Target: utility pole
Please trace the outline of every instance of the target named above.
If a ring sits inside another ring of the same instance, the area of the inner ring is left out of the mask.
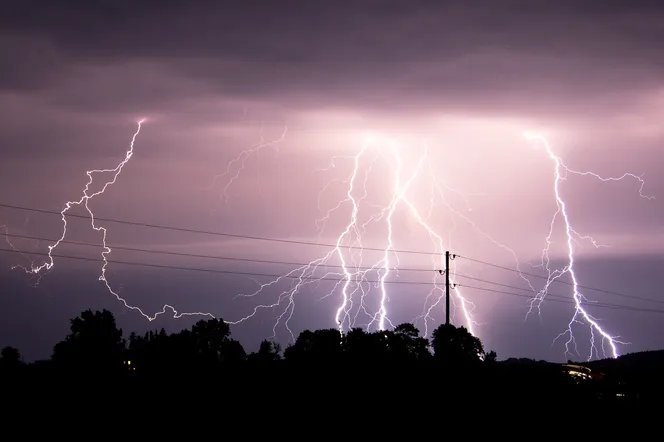
[[[450,325],[450,281],[449,277],[450,271],[450,252],[446,250],[445,255],[445,280],[446,290],[445,294],[446,312],[446,325]]]

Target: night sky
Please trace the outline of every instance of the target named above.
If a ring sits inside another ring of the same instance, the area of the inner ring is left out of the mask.
[[[561,302],[544,301],[540,313],[526,317],[532,292],[515,271],[517,256],[524,273],[546,275],[539,265],[556,208],[554,163],[541,145],[524,139],[524,131],[541,131],[568,168],[614,178],[630,172],[644,179],[643,189],[638,179],[602,182],[592,176],[568,174],[559,186],[575,231],[607,247],[595,248],[590,240],[574,240],[577,279],[587,298],[601,304],[587,308],[607,333],[620,336],[620,353],[663,348],[664,278],[664,131],[660,122],[664,109],[664,9],[658,1],[361,1],[58,1],[4,0],[0,17],[0,147],[0,204],[57,212],[53,214],[0,207],[0,225],[6,225],[10,242],[25,254],[0,252],[0,346],[17,346],[27,361],[49,357],[54,344],[68,333],[69,320],[85,309],[110,309],[126,333],[164,327],[171,332],[187,327],[202,317],[174,318],[170,311],[151,322],[115,299],[99,280],[100,262],[59,258],[35,288],[35,278],[12,266],[42,265],[49,245],[63,233],[58,211],[81,195],[90,169],[113,169],[124,159],[139,119],[145,118],[132,155],[114,184],[89,203],[96,216],[118,220],[281,240],[266,241],[100,221],[110,246],[177,252],[180,256],[114,249],[108,260],[179,267],[175,269],[110,263],[106,274],[111,287],[127,301],[152,316],[168,303],[181,312],[207,312],[232,322],[251,314],[257,304],[273,304],[294,280],[274,284],[255,297],[242,297],[275,278],[255,274],[281,275],[308,261],[324,257],[335,243],[353,215],[351,202],[343,202],[320,230],[322,217],[347,197],[354,159],[370,135],[374,140],[359,170],[367,182],[354,188],[355,198],[368,191],[357,219],[361,225],[391,202],[398,166],[392,153],[398,150],[404,185],[428,146],[428,156],[406,196],[455,255],[457,291],[475,304],[473,332],[501,358],[586,359],[589,355],[589,327],[574,325],[579,355],[565,355],[565,337],[551,345],[575,315],[570,284],[553,283],[549,291]],[[394,249],[421,252],[398,255],[398,268],[387,276],[387,316],[395,324],[412,320],[424,332],[421,314],[441,260],[430,255],[439,251],[406,204],[398,205],[392,219]],[[289,326],[295,335],[305,328],[334,328],[342,290],[329,280],[308,285],[296,294]],[[275,321],[283,314],[274,338],[285,345],[292,338],[282,320],[291,315],[289,297],[231,329],[249,352],[272,334]],[[89,219],[69,218],[67,239],[97,246],[62,244],[53,253],[99,260],[102,234],[91,229]],[[549,253],[553,268],[567,265],[564,223],[557,217]],[[362,244],[373,250],[388,246],[386,217],[367,226]],[[381,294],[377,287],[366,296],[366,310],[376,312]],[[443,302],[432,310],[429,332],[445,318]],[[365,268],[379,261],[383,252],[368,250],[362,255]],[[457,298],[452,322],[467,326]],[[189,255],[214,255],[255,261],[209,259]],[[113,176],[96,175],[92,192]],[[538,291],[546,280],[532,276],[532,284]],[[365,326],[371,321],[359,313],[355,325]],[[366,280],[377,281],[381,275],[373,271]],[[315,274],[341,271],[331,266]],[[437,182],[445,198],[432,191]],[[335,254],[327,264],[341,265]],[[71,214],[86,215],[79,206]]]

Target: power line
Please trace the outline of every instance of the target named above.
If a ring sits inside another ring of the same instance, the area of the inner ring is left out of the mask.
[[[459,276],[463,278],[507,288],[530,292],[534,292],[529,288],[519,287],[500,283],[492,281],[463,275],[455,274],[455,276]],[[491,289],[480,288],[456,283],[455,285],[457,286],[490,291],[528,298],[534,301],[538,299],[528,295],[498,291]],[[546,292],[544,297],[538,298],[543,301],[550,298],[566,300],[569,304],[574,304],[576,302],[568,300],[571,299],[567,296]],[[617,304],[602,303],[591,301],[585,301],[591,305],[601,305],[617,307],[627,307],[631,308],[633,306],[628,306]]]
[[[472,277],[465,275],[454,273],[454,276],[507,288],[531,292],[534,292],[529,288],[514,286],[483,279]],[[457,283],[456,286],[464,287],[473,289],[505,294],[527,298],[533,300],[537,299],[528,295],[502,291],[498,290],[476,287]],[[592,306],[600,306],[608,308],[615,308],[636,309],[641,312],[642,308],[617,304],[613,304],[601,302],[585,301],[586,304]],[[560,300],[565,300],[566,303],[573,304],[577,304],[573,301],[569,300],[569,297],[548,292],[546,292],[545,296],[540,298],[543,301],[553,298],[558,302]],[[659,312],[660,310],[652,309],[645,309],[644,311],[652,311]],[[664,304],[664,301],[657,301],[660,303]],[[662,314],[664,310],[661,310]]]
[[[135,262],[119,261],[110,261],[109,259],[108,264],[118,264],[132,266],[152,267],[164,269],[190,271],[246,276],[297,279],[317,281],[326,281],[339,282],[344,281],[347,279],[324,277],[301,277],[293,275],[282,275],[253,272],[245,272],[225,270],[209,269]],[[594,307],[657,313],[664,313],[664,310],[647,309],[615,304],[598,303],[588,302],[587,304]],[[457,284],[456,287],[463,287],[475,290],[533,299],[531,296],[523,294],[490,289],[462,284]],[[104,260],[85,257],[56,254],[50,255],[59,258],[79,260],[89,262],[104,263]],[[549,294],[545,300],[556,302],[571,304],[576,304],[568,298],[560,295]],[[430,281],[426,282],[422,281],[383,281],[387,284],[420,285],[430,285],[435,282]],[[19,250],[5,249],[0,248],[0,252],[23,253]],[[382,281],[370,280],[366,281],[356,281],[360,283],[378,284]],[[34,255],[48,256],[48,253],[35,252]],[[492,284],[503,285],[490,281],[484,281]],[[554,299],[547,299],[550,297]]]
[[[615,304],[585,302],[587,306],[612,309],[656,313],[660,313],[664,314],[664,310],[634,307]],[[497,290],[467,285],[457,284],[456,287],[461,287],[494,293],[526,298],[533,299],[530,296],[522,294]],[[568,301],[569,298],[563,297],[559,295],[548,295],[543,301],[548,301],[576,305],[576,303],[572,301]],[[554,298],[549,300],[549,296],[557,296]]]
[[[291,265],[299,267],[306,266],[311,263],[303,263],[274,260],[264,260],[213,255],[207,255],[160,250],[108,245],[114,250],[120,250],[165,255],[244,262],[264,264]],[[619,293],[588,286],[578,286],[578,287],[632,299],[664,304],[664,301],[660,300]],[[454,272],[454,277],[462,277],[480,282],[488,283],[512,289],[533,292],[530,288],[519,287],[476,278]],[[471,261],[526,275],[544,279],[548,278],[543,276],[519,271],[508,267],[456,255]],[[23,235],[6,234],[5,237],[55,242],[59,239]],[[62,240],[61,243],[91,247],[102,247],[104,245],[78,241]],[[394,271],[431,272],[438,270],[429,268],[393,268]],[[344,267],[340,265],[325,264],[321,263],[318,267],[343,269]],[[352,267],[356,271],[379,269],[375,267]],[[559,283],[574,286],[571,283],[557,279],[552,283]],[[24,252],[28,254],[48,256],[48,254],[32,252]],[[120,261],[108,261],[120,264],[128,264]],[[137,265],[153,266],[147,264],[139,263],[133,263]],[[175,265],[167,268],[181,269]],[[197,271],[206,271],[204,268]],[[280,275],[268,275],[276,277]]]
[[[207,235],[283,243],[336,248],[337,244],[332,244],[264,237],[244,235],[221,232],[216,232],[179,227],[130,221],[108,218],[95,217],[96,220],[135,226]],[[580,288],[631,299],[657,303],[664,303],[660,300],[643,297],[577,284],[576,286]],[[455,256],[474,262],[536,278],[548,281],[549,277],[526,272],[460,255]],[[0,207],[17,210],[21,210],[56,215],[61,215],[61,212],[43,209],[25,207],[0,203]],[[409,250],[391,250],[395,253],[429,255],[428,256],[438,255],[442,257],[443,252],[432,252]],[[239,261],[241,258],[235,258],[204,256],[192,256],[191,257],[232,260]],[[147,250],[133,250],[147,253],[166,254],[176,255],[176,252],[153,251]],[[380,248],[362,247],[363,250],[384,252],[386,250]],[[65,215],[77,218],[89,219],[88,215],[69,214]],[[571,282],[556,279],[553,283],[557,283],[574,286]],[[428,269],[397,269],[401,271],[432,271]],[[282,263],[292,265],[307,265],[295,263]],[[280,262],[267,262],[262,263],[283,264]],[[342,248],[351,248],[354,246],[338,246]],[[258,259],[253,262],[262,262]],[[183,257],[190,254],[182,254]],[[75,243],[67,241],[67,243]],[[122,248],[128,250],[130,248]]]
[[[226,270],[210,269],[168,265],[112,260],[107,260],[108,264],[118,264],[122,265],[150,267],[165,269],[203,272],[234,275],[263,277],[296,279],[320,281],[345,281],[346,279],[339,278],[319,277],[302,277],[294,275],[287,275],[271,274],[256,272],[246,272]],[[90,262],[105,263],[103,259],[57,254],[50,254],[54,258],[59,258],[79,260]],[[427,285],[432,284],[432,282],[416,281],[383,281],[387,284]],[[0,248],[0,252],[19,253],[25,253],[18,250]],[[379,284],[381,280],[365,280],[356,282],[364,283]],[[44,256],[49,256],[49,253],[39,252],[34,252],[33,255]]]
[[[663,303],[662,301],[657,299],[625,294],[623,293],[597,288],[585,285],[577,284],[575,286],[581,289],[590,290],[607,294],[626,298],[658,303]],[[521,275],[528,276],[545,280],[549,280],[549,277],[526,272],[523,272],[516,269],[487,262],[467,257],[467,256],[456,255],[457,258],[462,258],[467,260],[473,262],[516,273]],[[574,286],[575,284],[571,282],[557,279],[552,283],[558,283],[570,286]]]
[[[529,288],[521,287],[499,283],[469,276],[457,273],[452,273],[456,277],[460,277],[476,281],[481,282],[497,285],[503,287],[512,289],[525,291],[533,293],[533,290]],[[630,298],[664,304],[664,301],[646,298],[634,297],[630,296]],[[547,291],[545,294],[547,297],[552,295]]]
[[[243,258],[212,255],[206,255],[171,251],[107,245],[107,247],[116,250],[130,251],[155,254],[199,258],[246,262],[268,264],[291,265],[300,267],[308,265],[311,263],[302,263],[272,260],[262,260],[250,258]],[[56,243],[58,239],[22,235],[6,234],[6,237],[44,241]],[[98,244],[86,242],[66,240],[61,240],[59,243],[92,247],[103,247],[103,244]],[[431,272],[438,271],[438,269],[428,268],[392,268],[392,270],[398,271]],[[365,267],[345,266],[350,267],[356,270],[362,270],[381,269],[378,267]],[[319,267],[334,268],[344,268],[342,265],[320,264]],[[28,254],[33,252],[24,252]]]
[[[487,280],[464,275],[456,272],[452,274],[456,277],[459,277],[469,279],[475,281],[487,283],[507,288],[518,290],[529,291],[527,292],[536,293],[532,289],[528,288],[515,286],[501,283],[494,282]]]
[[[142,227],[206,235],[262,241],[283,243],[323,247],[329,247],[352,248],[355,246],[338,246],[334,244],[320,243],[308,241],[291,240],[275,238],[245,235],[222,232],[217,232],[172,226],[130,221],[108,218],[104,218],[95,216],[95,220]],[[43,209],[31,208],[0,203],[0,207],[17,210],[56,215],[61,215],[61,212]],[[414,251],[416,250],[390,250],[394,253],[432,255],[442,256],[444,252]],[[366,251],[374,251],[385,252],[384,248],[361,247]],[[78,218],[89,219],[89,216],[83,215],[71,214],[67,213],[66,216]]]

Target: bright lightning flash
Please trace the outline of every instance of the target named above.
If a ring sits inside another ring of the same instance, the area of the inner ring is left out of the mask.
[[[211,314],[198,312],[192,313],[178,313],[175,308],[169,305],[164,305],[162,310],[151,316],[144,312],[138,307],[131,305],[112,288],[106,277],[108,263],[107,259],[112,250],[107,244],[107,228],[96,225],[94,213],[88,204],[92,199],[104,193],[108,187],[115,183],[126,165],[134,154],[134,146],[136,139],[140,132],[145,119],[141,119],[137,124],[137,129],[132,138],[124,159],[114,169],[95,169],[87,171],[88,181],[79,200],[69,201],[65,204],[65,208],[61,212],[61,218],[64,225],[60,239],[53,244],[48,246],[48,259],[41,265],[37,266],[33,264],[28,268],[21,266],[15,266],[11,268],[20,268],[37,277],[37,283],[43,273],[52,269],[55,264],[53,253],[56,248],[64,241],[67,234],[67,214],[73,206],[83,206],[89,214],[92,228],[96,231],[102,233],[102,245],[103,251],[101,255],[103,263],[99,280],[103,282],[110,293],[127,308],[139,312],[142,316],[151,321],[168,310],[172,311],[175,318],[198,315],[211,316]],[[111,174],[112,178],[104,183],[103,187],[95,192],[91,192],[90,188],[94,180],[94,175]],[[11,247],[16,250],[10,242]]]
[[[319,210],[321,195],[334,183],[343,183],[346,187],[345,197],[316,221],[320,233],[333,213],[346,207],[350,213],[346,226],[338,236],[334,246],[324,255],[268,283],[261,285],[255,292],[238,296],[255,297],[285,280],[295,280],[286,290],[281,291],[274,302],[255,306],[252,312],[234,323],[242,322],[254,316],[262,309],[282,309],[273,327],[274,334],[281,323],[295,339],[289,323],[294,313],[297,295],[310,285],[318,286],[325,278],[338,281],[323,298],[338,295],[341,299],[333,319],[341,330],[362,326],[381,330],[393,325],[388,316],[389,284],[388,278],[392,272],[398,278],[399,253],[395,246],[394,215],[399,208],[405,209],[432,241],[432,288],[428,295],[421,315],[413,321],[423,321],[425,336],[429,333],[429,324],[433,319],[432,314],[445,296],[444,282],[440,280],[443,274],[445,245],[449,248],[452,231],[448,231],[448,244],[429,222],[436,200],[440,199],[453,214],[472,225],[475,230],[499,247],[509,251],[516,261],[515,253],[483,232],[464,215],[452,208],[445,198],[447,192],[457,192],[443,184],[435,175],[428,152],[428,145],[424,143],[421,156],[412,170],[404,171],[402,152],[411,152],[413,148],[400,148],[397,142],[374,135],[366,137],[364,144],[354,156],[334,157],[330,166],[323,171],[336,168],[338,160],[352,162],[352,173],[344,179],[335,178],[324,187],[319,195]],[[389,196],[387,204],[381,205],[368,202],[368,180],[381,159],[390,165],[391,184],[385,179],[382,191]],[[427,179],[431,184],[430,206],[427,214],[423,215],[410,196],[414,182],[419,179]],[[475,322],[472,316],[474,304],[461,294],[460,288],[456,287],[452,299],[455,306],[462,312],[464,323],[473,335]],[[381,223],[386,228],[384,249],[365,247],[363,239],[369,227]],[[378,291],[378,305],[371,309],[370,292]],[[340,263],[341,271],[324,270],[334,266],[329,264],[335,257]],[[380,256],[372,260],[366,258],[367,250],[380,251]],[[454,267],[449,277],[454,281]],[[368,210],[360,221],[363,210]]]
[[[338,235],[335,243],[326,254],[267,283],[262,284],[252,293],[237,296],[253,298],[289,280],[289,287],[281,291],[274,302],[256,305],[247,316],[228,323],[237,324],[252,318],[264,309],[276,309],[280,312],[273,326],[274,336],[281,323],[295,340],[295,336],[289,325],[296,307],[296,298],[308,286],[317,286],[328,278],[337,282],[322,298],[338,295],[340,300],[333,319],[342,333],[347,329],[362,326],[383,330],[393,325],[388,316],[389,293],[388,278],[392,273],[398,278],[400,261],[394,222],[394,216],[398,209],[404,209],[432,241],[432,287],[424,303],[422,314],[413,321],[423,321],[425,337],[429,334],[429,325],[445,294],[445,289],[439,278],[443,275],[445,251],[451,249],[451,239],[457,219],[462,220],[497,247],[509,252],[516,264],[516,271],[536,295],[531,301],[528,315],[540,309],[550,286],[567,273],[572,279],[575,310],[566,330],[554,339],[554,343],[566,335],[568,339],[565,344],[566,354],[578,349],[573,330],[574,324],[584,324],[590,328],[590,359],[601,354],[618,357],[619,337],[607,333],[583,306],[590,302],[580,291],[575,267],[574,241],[586,240],[596,247],[603,247],[590,237],[579,234],[572,226],[566,203],[559,188],[568,175],[590,176],[604,182],[632,178],[640,183],[639,196],[649,199],[655,198],[643,194],[644,182],[642,177],[632,174],[606,178],[591,172],[580,172],[568,168],[540,134],[526,133],[524,137],[535,145],[542,146],[554,165],[554,191],[557,209],[553,216],[542,257],[541,265],[549,274],[543,289],[537,291],[521,271],[519,260],[513,250],[495,240],[482,230],[466,215],[452,207],[446,196],[451,193],[464,197],[442,182],[435,174],[427,144],[423,142],[422,151],[415,166],[405,171],[403,152],[413,152],[412,148],[401,148],[395,140],[386,140],[378,136],[368,136],[355,156],[333,157],[331,166],[322,171],[336,167],[337,161],[350,161],[352,170],[347,178],[331,180],[319,193],[319,210],[321,196],[334,182],[346,185],[345,195],[316,222],[320,235],[333,213],[345,207],[350,211],[347,223]],[[183,316],[215,316],[202,312],[180,313],[172,306],[164,305],[160,311],[152,315],[129,303],[114,291],[106,278],[107,258],[112,250],[106,243],[107,229],[96,224],[89,202],[115,183],[125,166],[133,156],[135,142],[145,120],[141,119],[123,160],[114,169],[95,169],[86,172],[88,180],[80,199],[67,202],[61,213],[63,228],[61,238],[49,247],[48,259],[41,266],[18,267],[39,278],[55,264],[53,252],[67,236],[67,213],[74,206],[83,206],[89,213],[92,229],[102,233],[103,263],[99,278],[111,294],[127,308],[138,312],[150,322],[170,309],[176,319]],[[566,233],[567,263],[562,269],[551,269],[550,252],[554,227],[561,218]],[[246,160],[261,149],[282,142],[286,134],[285,130],[280,138],[271,142],[263,139],[249,150],[244,151],[229,164],[225,174],[218,176],[215,180],[229,174],[234,163],[240,165],[225,186],[223,193],[227,201],[229,188],[244,169]],[[454,288],[452,302],[462,312],[464,325],[475,335],[473,313],[475,305],[463,295],[454,280],[456,269],[454,264],[449,275]],[[388,165],[389,175],[379,169],[383,185],[381,192],[388,196],[388,202],[383,204],[369,203],[368,180],[381,161]],[[452,228],[447,230],[447,241],[432,227],[430,220],[437,200],[452,214]],[[413,183],[426,178],[430,186],[431,195],[428,212],[423,215],[411,197]],[[386,228],[383,248],[370,248],[364,244],[367,230],[378,224]],[[90,192],[95,175],[112,174],[99,191]],[[376,259],[366,259],[368,251],[380,253]],[[377,301],[369,296],[374,290],[378,292]],[[336,258],[341,265],[330,264]],[[470,207],[465,197],[468,212]]]
[[[555,165],[554,174],[554,191],[557,209],[552,218],[549,233],[546,239],[546,246],[542,253],[542,267],[548,271],[548,278],[543,288],[533,299],[530,304],[529,315],[536,309],[539,315],[541,305],[551,284],[564,275],[569,274],[572,280],[573,296],[575,307],[574,313],[569,323],[568,328],[554,339],[553,344],[559,339],[566,336],[565,349],[567,354],[571,353],[571,346],[578,356],[579,352],[573,329],[574,324],[582,324],[588,326],[590,331],[590,346],[589,361],[593,356],[600,357],[600,349],[606,358],[608,352],[614,359],[619,356],[617,344],[626,344],[618,340],[620,336],[612,336],[601,327],[597,319],[590,315],[583,305],[591,303],[579,290],[578,278],[574,267],[575,261],[574,242],[580,240],[589,241],[594,247],[603,247],[590,237],[582,235],[573,228],[567,205],[561,194],[561,184],[570,174],[582,176],[590,176],[603,182],[616,181],[630,178],[640,182],[639,195],[647,200],[655,197],[644,195],[643,190],[645,183],[642,177],[628,173],[618,177],[609,177],[605,178],[593,172],[581,172],[571,169],[565,165],[560,157],[556,155],[544,136],[534,133],[525,133],[524,137],[529,141],[543,147],[547,155]],[[550,264],[550,252],[554,227],[557,221],[562,218],[566,237],[567,263],[562,269],[551,269]]]

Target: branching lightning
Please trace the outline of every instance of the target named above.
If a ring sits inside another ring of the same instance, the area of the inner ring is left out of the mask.
[[[289,325],[295,311],[297,298],[310,286],[318,287],[323,280],[335,279],[335,283],[320,299],[336,297],[339,301],[332,318],[341,332],[356,327],[381,330],[394,326],[389,315],[390,294],[388,284],[390,276],[398,278],[400,261],[397,245],[400,238],[395,226],[395,214],[402,209],[431,240],[431,289],[426,297],[421,314],[412,322],[422,322],[425,336],[429,335],[434,313],[443,310],[445,251],[452,249],[452,237],[458,220],[465,222],[478,234],[509,254],[515,262],[515,270],[535,295],[530,302],[527,316],[535,312],[539,315],[550,286],[565,275],[570,274],[573,289],[574,313],[566,330],[558,335],[553,343],[566,336],[565,353],[579,352],[573,328],[580,323],[590,329],[590,358],[603,356],[618,357],[618,344],[626,344],[602,328],[597,320],[584,307],[591,302],[580,291],[575,266],[574,241],[587,241],[595,247],[604,247],[592,238],[581,234],[573,228],[566,202],[561,194],[561,184],[570,175],[589,176],[603,182],[633,179],[640,183],[639,196],[649,199],[655,198],[643,193],[645,183],[642,177],[632,174],[606,178],[591,172],[581,172],[568,168],[542,135],[527,133],[525,138],[535,145],[543,147],[548,157],[554,164],[554,192],[557,209],[553,216],[541,258],[541,267],[549,274],[542,290],[537,290],[521,270],[521,264],[514,250],[495,240],[475,224],[467,215],[453,207],[447,197],[451,192],[464,199],[468,211],[472,210],[467,200],[457,191],[449,187],[437,176],[429,154],[429,145],[424,142],[414,167],[404,160],[412,157],[413,148],[400,146],[398,141],[369,136],[354,155],[333,157],[331,166],[318,171],[328,171],[341,162],[350,162],[351,170],[347,176],[330,180],[318,194],[318,207],[322,215],[316,222],[320,239],[332,215],[339,211],[348,210],[348,216],[332,247],[325,254],[266,283],[257,283],[259,287],[252,293],[236,295],[245,298],[268,296],[267,292],[278,288],[274,301],[254,304],[247,315],[228,323],[236,324],[249,320],[265,309],[279,311],[273,326],[273,336],[281,324],[294,340],[295,336]],[[114,290],[106,277],[107,259],[112,250],[107,244],[107,229],[97,224],[89,202],[115,183],[134,153],[134,145],[144,122],[140,120],[124,158],[114,169],[95,169],[87,171],[88,180],[79,199],[67,202],[60,213],[63,225],[60,239],[48,247],[48,257],[43,264],[37,266],[32,259],[29,267],[15,266],[36,277],[38,283],[42,275],[55,267],[53,252],[64,240],[67,234],[67,214],[73,206],[82,206],[88,212],[92,229],[101,233],[103,263],[99,278],[111,294],[127,308],[136,311],[150,321],[171,310],[175,318],[186,316],[215,316],[204,312],[178,312],[173,306],[166,304],[152,316],[138,307],[131,305]],[[287,127],[282,134],[277,140],[266,142],[261,129],[260,141],[249,149],[242,152],[228,164],[226,171],[214,178],[215,185],[221,178],[228,178],[222,193],[227,202],[230,188],[244,170],[248,159],[267,147],[274,147],[285,139]],[[473,335],[477,324],[473,316],[475,305],[464,295],[455,280],[456,265],[453,261],[450,273],[453,306],[461,313],[463,323]],[[554,227],[561,219],[565,229],[567,262],[563,268],[552,269],[550,257]],[[446,238],[434,228],[431,219],[438,201],[451,215],[451,227],[446,230]],[[413,197],[415,182],[428,181],[430,192],[428,212],[422,212]],[[344,196],[328,210],[322,210],[321,198],[335,183],[345,186]],[[381,177],[380,195],[388,200],[382,203],[371,202],[368,182],[376,174]],[[380,254],[372,253],[378,249],[366,245],[369,232],[381,235]],[[110,174],[111,178],[96,193],[90,190],[97,175]],[[13,250],[18,251],[9,240],[6,226],[0,226],[5,229],[6,240]],[[339,260],[340,266],[330,265],[333,260]],[[281,284],[290,281],[285,290]]]
[[[386,282],[391,273],[398,277],[399,255],[395,249],[394,215],[400,207],[404,209],[429,236],[432,242],[432,287],[425,301],[422,314],[413,321],[423,321],[425,335],[428,335],[433,312],[439,309],[445,293],[443,276],[445,246],[450,247],[452,231],[448,232],[447,245],[442,235],[428,222],[439,198],[451,212],[472,225],[475,230],[496,245],[508,251],[516,259],[515,252],[494,240],[473,223],[469,218],[451,207],[445,198],[448,192],[458,193],[438,179],[431,164],[428,146],[425,142],[416,165],[409,171],[405,169],[402,153],[414,150],[400,147],[396,141],[369,137],[354,156],[334,157],[330,166],[317,171],[332,170],[340,161],[352,162],[352,170],[346,178],[334,178],[325,185],[319,194],[319,210],[322,196],[333,184],[341,183],[346,186],[345,197],[340,200],[316,221],[320,236],[333,213],[344,208],[350,212],[347,224],[338,236],[334,247],[321,257],[270,282],[262,285],[253,293],[239,296],[254,297],[279,284],[282,280],[295,278],[295,282],[285,290],[281,291],[274,302],[255,306],[250,314],[235,322],[241,322],[253,317],[262,309],[282,308],[273,328],[275,335],[278,325],[283,324],[294,340],[294,335],[289,326],[296,304],[296,298],[306,286],[319,283],[322,278],[337,278],[338,282],[322,298],[339,296],[340,300],[333,319],[341,331],[360,326],[382,330],[393,325],[388,316],[389,293]],[[388,164],[392,184],[385,182],[383,191],[389,198],[386,204],[369,203],[367,185],[370,176],[378,166],[379,160]],[[385,246],[379,257],[368,259],[363,239],[369,229],[380,223],[388,229],[384,236]],[[426,178],[431,182],[431,198],[428,213],[424,216],[410,196],[414,181]],[[476,323],[472,315],[475,305],[461,293],[460,287],[455,287],[452,300],[463,316],[463,323],[473,334]],[[324,271],[329,262],[336,258],[341,264],[341,272]],[[372,291],[378,292],[377,301],[369,296]],[[454,281],[454,266],[450,278]],[[367,259],[371,265],[363,264]]]
[[[526,139],[543,147],[547,155],[555,165],[554,172],[554,191],[557,209],[552,218],[549,233],[546,239],[546,245],[542,253],[542,267],[548,271],[548,278],[543,288],[533,299],[530,304],[529,314],[536,309],[539,314],[541,305],[551,284],[566,274],[570,275],[572,282],[575,310],[566,330],[560,334],[554,339],[553,343],[566,336],[565,348],[566,354],[571,353],[571,345],[578,356],[579,351],[573,331],[574,324],[583,324],[588,326],[590,331],[590,351],[588,360],[600,355],[599,351],[602,350],[602,356],[607,357],[607,346],[612,357],[617,358],[619,354],[617,344],[626,344],[618,340],[620,336],[612,336],[600,326],[598,320],[588,313],[583,305],[591,302],[580,292],[577,274],[574,267],[575,262],[574,241],[588,241],[595,247],[603,247],[590,236],[581,234],[573,228],[567,205],[561,194],[561,182],[567,179],[568,175],[590,176],[603,182],[616,181],[630,178],[640,182],[639,194],[642,198],[655,199],[642,193],[645,183],[642,177],[627,172],[619,177],[604,177],[592,172],[581,172],[571,169],[565,165],[560,157],[556,155],[543,135],[526,133]],[[550,252],[554,227],[556,223],[561,217],[563,222],[566,236],[567,262],[562,269],[551,269]]]
[[[214,176],[212,185],[208,189],[215,187],[220,180],[229,177],[226,182],[225,186],[223,187],[222,194],[227,204],[229,200],[228,192],[231,187],[240,176],[242,172],[246,167],[246,163],[253,155],[260,161],[260,152],[266,148],[272,148],[278,151],[278,144],[285,140],[287,132],[287,127],[284,127],[284,131],[280,137],[274,140],[270,141],[265,140],[263,127],[261,126],[259,141],[248,149],[244,150],[229,162],[225,172]]]
[[[548,155],[555,163],[554,193],[558,210],[553,217],[542,255],[542,266],[549,274],[542,290],[537,290],[521,269],[521,264],[516,253],[508,246],[497,241],[477,226],[467,215],[452,207],[445,195],[452,193],[464,197],[438,179],[428,156],[427,145],[417,164],[406,180],[402,180],[403,166],[400,150],[395,142],[380,143],[376,138],[368,138],[356,156],[334,157],[330,166],[320,170],[325,171],[335,168],[340,161],[352,161],[353,167],[349,177],[331,179],[319,194],[318,207],[324,214],[316,223],[320,236],[332,214],[344,207],[349,207],[350,215],[346,226],[338,237],[334,248],[325,255],[266,284],[262,284],[254,293],[240,296],[253,297],[276,285],[284,278],[297,278],[293,285],[280,293],[275,302],[256,306],[250,314],[236,322],[241,322],[254,316],[262,309],[283,308],[273,327],[274,334],[280,323],[294,336],[288,325],[295,308],[295,298],[308,285],[317,283],[316,278],[338,277],[339,281],[324,297],[338,295],[341,299],[334,318],[341,331],[358,326],[375,327],[380,330],[392,325],[388,315],[389,294],[385,282],[392,270],[398,275],[399,256],[394,250],[393,214],[401,204],[432,239],[432,270],[444,269],[444,251],[450,249],[453,228],[447,231],[447,241],[428,223],[436,201],[440,201],[453,217],[470,225],[474,231],[513,257],[517,274],[536,295],[530,303],[527,317],[536,310],[539,315],[542,303],[551,285],[568,272],[573,280],[575,311],[566,331],[557,336],[554,342],[567,335],[566,354],[571,351],[571,345],[579,353],[572,329],[574,324],[583,323],[590,327],[590,358],[600,356],[600,347],[604,357],[608,346],[611,356],[618,357],[619,337],[608,335],[582,305],[590,301],[580,293],[574,268],[574,240],[586,240],[596,247],[605,247],[590,237],[579,233],[572,227],[565,203],[560,192],[560,183],[570,174],[593,177],[605,182],[631,178],[640,182],[639,195],[644,198],[653,199],[643,193],[645,183],[642,177],[628,173],[618,177],[605,178],[591,172],[581,172],[568,168],[549,146],[545,139],[538,135],[528,135],[528,140],[542,142]],[[393,187],[385,186],[385,193],[391,196],[389,203],[382,206],[368,202],[367,181],[380,159],[393,162]],[[381,222],[387,224],[384,253],[368,267],[363,266],[363,238],[369,226]],[[549,256],[554,226],[560,216],[564,221],[567,237],[568,265],[561,269],[551,269]],[[434,272],[431,290],[428,295],[421,315],[413,321],[423,321],[425,335],[428,335],[432,312],[443,309],[441,301],[444,297],[444,287],[439,279],[443,272]],[[432,191],[429,210],[423,217],[408,193],[413,181],[426,176],[430,179]],[[462,295],[454,279],[456,268],[453,263],[450,276],[455,287],[452,299],[463,315],[463,323],[475,335],[473,312],[475,305]],[[321,195],[338,182],[347,186],[346,196],[326,212],[321,210]],[[335,257],[341,262],[342,272],[318,272]],[[369,292],[377,288],[379,301],[377,308],[370,309]],[[360,211],[367,208],[371,212],[361,223]],[[378,284],[369,282],[369,274],[377,274]],[[467,209],[472,209],[466,199]]]
[[[197,312],[189,313],[179,313],[173,306],[164,305],[162,310],[151,316],[138,307],[131,305],[115,291],[114,291],[106,277],[108,263],[107,259],[112,250],[107,244],[107,229],[96,224],[94,214],[89,204],[92,199],[104,193],[108,188],[116,182],[122,171],[134,154],[134,145],[145,120],[141,119],[137,124],[137,129],[132,138],[124,159],[114,169],[95,169],[87,171],[88,181],[85,186],[79,200],[69,201],[65,204],[65,208],[60,212],[63,225],[61,236],[54,244],[48,246],[48,259],[41,265],[35,266],[33,262],[29,268],[22,266],[13,266],[12,268],[21,268],[29,274],[36,276],[38,282],[44,272],[49,271],[55,266],[55,260],[52,254],[55,249],[64,241],[67,234],[67,214],[73,206],[83,206],[89,215],[92,229],[102,233],[102,251],[101,255],[103,263],[99,280],[103,282],[109,292],[128,309],[136,311],[150,321],[169,310],[173,312],[174,317],[203,315],[212,316],[208,313]],[[101,189],[92,193],[90,189],[94,181],[94,175],[111,174],[112,178],[104,183]],[[15,248],[7,238],[7,242],[15,250]]]

